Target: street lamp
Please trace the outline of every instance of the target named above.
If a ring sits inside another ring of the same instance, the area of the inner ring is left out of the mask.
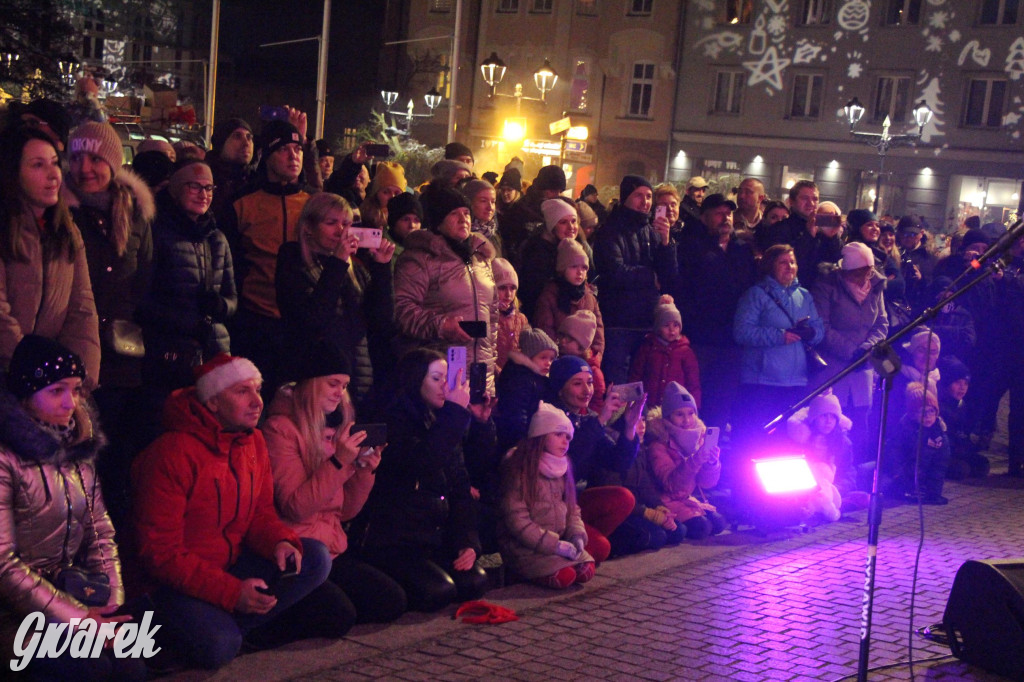
[[[535,87],[540,91],[540,98],[534,98],[523,95],[521,82],[515,84],[513,94],[497,93],[496,89],[506,74],[507,68],[503,61],[497,56],[496,52],[492,52],[490,56],[480,64],[481,72],[485,81],[490,88],[489,97],[512,97],[516,99],[517,113],[521,110],[521,100],[546,102],[546,94],[552,90],[559,77],[552,67],[548,59],[544,60],[543,64],[533,75]]]
[[[65,83],[69,88],[75,85],[75,75],[80,65],[74,58],[73,56],[67,56],[57,62],[62,77]]]
[[[845,105],[844,110],[850,129],[850,134],[854,137],[877,149],[880,157],[880,169],[876,178],[875,195],[873,203],[873,210],[877,215],[881,189],[881,179],[884,172],[885,158],[890,147],[902,144],[913,145],[921,136],[924,126],[930,122],[932,115],[932,111],[922,99],[911,111],[919,131],[894,135],[890,134],[891,121],[888,115],[884,119],[881,133],[873,133],[857,131],[856,127],[866,110],[855,96]]]
[[[2,64],[5,72],[8,76],[12,75],[13,67],[14,63],[20,59],[20,55],[17,53],[5,52],[0,55],[0,64]]]
[[[420,114],[414,113],[414,103],[412,99],[409,100],[405,111],[390,110],[390,107],[395,104],[399,96],[399,92],[388,90],[382,90],[380,94],[386,106],[386,113],[403,118],[405,122],[404,130],[393,126],[390,131],[399,135],[408,136],[411,132],[411,128],[415,118],[431,118],[436,108],[440,105],[444,98],[435,85],[424,96],[424,100],[430,112],[429,114]]]

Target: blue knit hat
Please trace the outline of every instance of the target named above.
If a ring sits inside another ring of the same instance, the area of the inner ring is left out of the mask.
[[[553,362],[549,375],[549,388],[552,396],[557,396],[566,383],[575,375],[581,372],[592,373],[590,366],[584,359],[576,356],[561,356]]]

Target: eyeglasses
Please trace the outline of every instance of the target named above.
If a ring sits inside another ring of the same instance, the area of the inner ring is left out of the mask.
[[[187,182],[183,184],[191,193],[196,194],[203,192],[212,195],[217,186],[213,185],[205,185],[195,182]]]

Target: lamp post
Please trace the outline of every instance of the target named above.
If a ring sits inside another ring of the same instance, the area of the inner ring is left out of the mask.
[[[73,56],[67,56],[57,62],[64,84],[72,88],[75,84],[75,75],[79,68],[80,64],[75,60]]]
[[[513,97],[516,101],[516,114],[520,113],[522,100],[546,102],[546,94],[552,90],[559,77],[552,67],[548,59],[545,59],[541,67],[533,74],[534,85],[540,92],[540,98],[528,97],[523,94],[523,88],[521,83],[516,83],[512,94],[498,93],[497,88],[505,76],[507,68],[503,61],[492,51],[491,55],[480,64],[481,72],[485,81],[490,88],[488,98],[501,97]]]
[[[5,75],[9,76],[9,77],[13,75],[13,69],[14,63],[20,59],[20,53],[5,52],[0,54],[0,64],[2,64]]]
[[[881,133],[873,133],[857,131],[856,127],[865,113],[865,109],[855,96],[845,105],[844,110],[850,129],[850,133],[853,137],[861,140],[877,149],[880,157],[880,168],[876,180],[875,194],[872,211],[877,214],[879,205],[881,186],[881,179],[884,172],[885,158],[890,147],[902,144],[913,145],[921,136],[924,126],[930,122],[933,112],[922,99],[912,110],[914,119],[919,129],[916,133],[890,134],[891,121],[888,115],[884,119]]]
[[[434,86],[424,96],[424,101],[430,112],[429,114],[418,114],[414,112],[414,103],[412,99],[409,100],[405,111],[398,111],[389,109],[398,100],[399,92],[383,89],[380,94],[385,104],[386,113],[405,119],[405,129],[394,128],[393,132],[407,137],[411,132],[412,125],[415,118],[429,118],[433,116],[435,110],[443,100],[443,96]]]

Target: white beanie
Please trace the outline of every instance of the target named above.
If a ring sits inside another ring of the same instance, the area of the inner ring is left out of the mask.
[[[510,262],[504,258],[496,258],[491,262],[495,287],[499,287],[505,285],[510,285],[515,286],[518,290],[519,284],[518,275]]]
[[[567,201],[560,199],[547,199],[541,205],[541,210],[543,214],[546,226],[549,231],[553,231],[556,224],[561,220],[570,216],[578,218],[578,214],[574,205]]]
[[[874,266],[875,262],[874,256],[870,248],[865,244],[861,242],[851,242],[842,247],[842,253],[841,266],[842,270],[853,270],[868,266]]]
[[[204,404],[221,392],[240,382],[252,379],[262,380],[261,374],[257,367],[249,360],[245,358],[232,356],[226,353],[220,353],[195,369],[196,379],[196,393],[199,401]]]
[[[527,436],[531,438],[554,433],[563,433],[572,438],[574,434],[574,429],[572,424],[565,412],[548,403],[541,401],[536,412],[532,415]]]

